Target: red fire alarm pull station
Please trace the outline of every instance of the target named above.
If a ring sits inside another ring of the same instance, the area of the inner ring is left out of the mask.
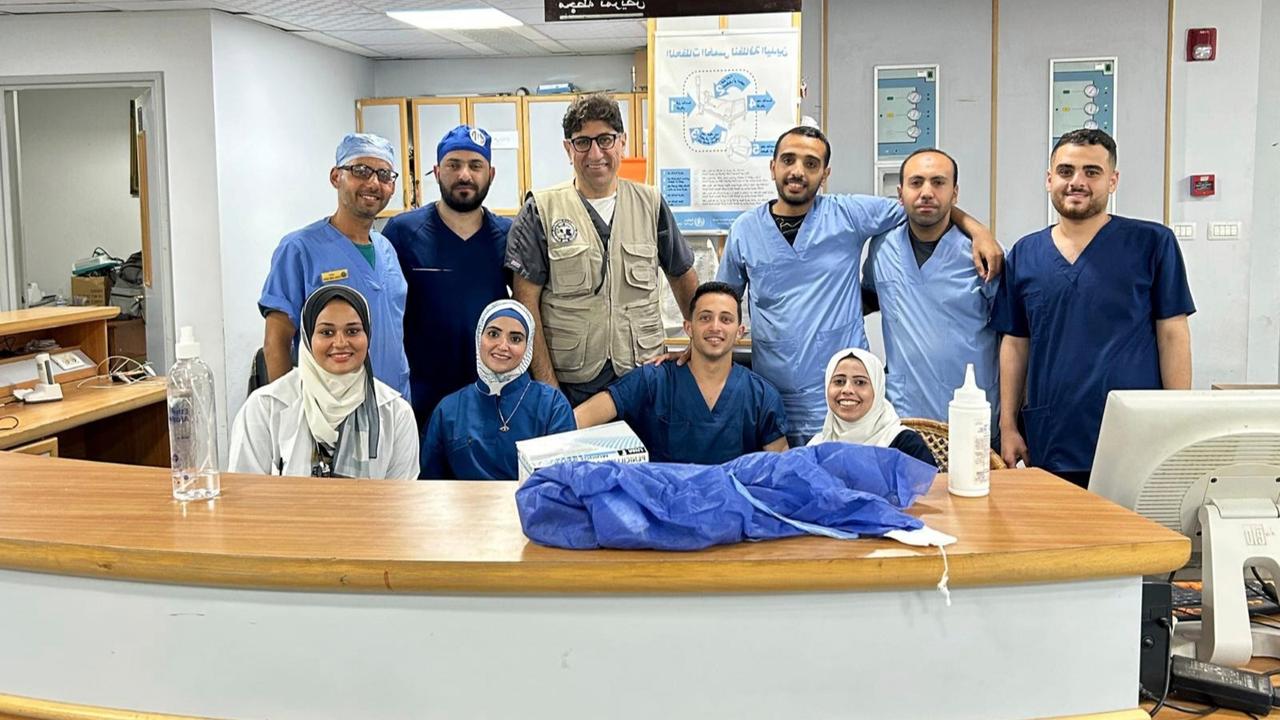
[[[1201,175],[1192,175],[1190,178],[1190,192],[1192,196],[1201,197],[1215,195],[1215,175],[1211,174],[1203,174]]]
[[[1186,61],[1213,61],[1216,56],[1216,28],[1192,28],[1188,30],[1186,56]]]

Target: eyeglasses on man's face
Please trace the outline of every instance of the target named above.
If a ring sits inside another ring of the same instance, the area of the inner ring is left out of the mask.
[[[593,137],[591,136],[580,136],[571,138],[569,141],[574,150],[580,153],[585,153],[589,151],[593,142],[602,150],[608,150],[612,148],[618,140],[620,133],[603,133]]]
[[[351,164],[353,165],[340,166],[336,169],[348,171],[355,177],[360,180],[366,180],[375,174],[381,183],[388,184],[395,182],[400,174],[389,169],[376,169],[364,164]]]

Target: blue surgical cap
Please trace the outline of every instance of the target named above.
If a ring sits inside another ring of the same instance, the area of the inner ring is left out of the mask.
[[[437,147],[437,163],[443,160],[447,153],[457,150],[471,151],[478,153],[491,163],[491,149],[492,139],[489,133],[480,128],[463,124],[452,129],[442,138]]]
[[[390,142],[386,139],[377,135],[360,133],[349,133],[343,137],[338,146],[335,155],[335,166],[343,166],[360,157],[367,157],[379,159],[388,163],[394,171],[399,171],[396,151]]]

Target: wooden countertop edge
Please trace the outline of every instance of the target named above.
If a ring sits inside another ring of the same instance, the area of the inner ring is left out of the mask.
[[[121,311],[120,307],[112,306],[67,306],[67,312],[50,315],[41,315],[37,317],[12,320],[8,319],[11,315],[0,313],[0,335],[12,335],[73,325],[100,320],[107,320],[117,317]]]
[[[167,390],[164,382],[144,381],[148,386],[153,388],[152,392],[127,397],[123,400],[55,421],[25,427],[21,425],[8,433],[0,437],[0,451],[62,432],[68,429],[150,405],[165,400]]]
[[[1045,719],[1048,720],[1150,720],[1150,715],[1144,710],[1140,708],[1129,709],[1083,715],[1061,716]]]
[[[0,693],[0,720],[211,720],[192,716],[164,714],[126,710],[37,699],[28,697]]]
[[[642,550],[632,559],[583,562],[558,560],[509,562],[370,560],[315,558],[252,557],[23,541],[0,541],[0,569],[119,580],[230,588],[333,592],[449,593],[468,594],[601,594],[798,592],[932,588],[942,576],[942,558],[934,548],[906,557],[799,560],[737,560],[714,556],[684,560],[646,560]],[[949,555],[949,587],[1033,584],[1161,574],[1181,568],[1190,556],[1190,542],[1183,537],[1162,541],[1026,552]]]

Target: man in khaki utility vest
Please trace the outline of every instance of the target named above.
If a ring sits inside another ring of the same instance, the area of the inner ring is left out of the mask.
[[[513,297],[530,309],[540,332],[533,333],[534,351],[531,370],[535,379],[560,388],[573,405],[578,405],[633,368],[665,352],[665,333],[660,314],[658,269],[665,273],[680,308],[686,315],[697,284],[692,251],[678,229],[673,215],[657,189],[617,178],[626,138],[619,105],[606,95],[589,95],[574,102],[563,117],[564,146],[575,172],[574,180],[551,188],[533,191],[516,217],[508,238],[505,266],[513,271]]]

